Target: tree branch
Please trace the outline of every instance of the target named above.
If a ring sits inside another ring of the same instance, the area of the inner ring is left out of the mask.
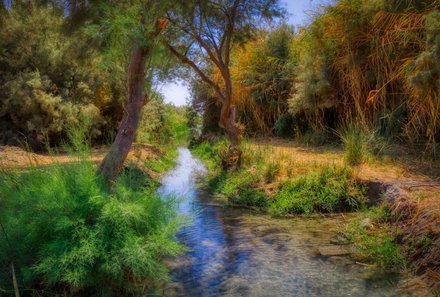
[[[165,46],[169,49],[171,53],[181,60],[182,62],[183,63],[189,66],[200,76],[203,81],[210,85],[214,89],[217,94],[219,98],[219,100],[222,104],[225,103],[226,99],[219,85],[217,84],[206,75],[196,64],[185,55],[181,53],[171,45],[169,43],[165,42],[164,41]]]

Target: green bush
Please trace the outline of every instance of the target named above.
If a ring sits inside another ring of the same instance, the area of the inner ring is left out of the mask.
[[[104,56],[82,32],[69,35],[65,29],[66,19],[61,10],[50,8],[46,5],[39,6],[34,1],[27,5],[13,5],[10,11],[2,17],[0,28],[0,96],[0,144],[20,144],[25,140],[31,147],[41,149],[46,141],[59,145],[66,139],[68,127],[81,121],[81,115],[92,119],[91,139],[95,141],[104,141],[109,132],[116,129],[122,113],[122,101],[125,97],[125,86],[122,74],[103,66]]]
[[[213,170],[220,168],[223,157],[225,156],[228,150],[228,142],[226,139],[222,139],[214,144],[212,144],[206,141],[192,147],[192,152],[193,150],[194,155],[198,157],[204,161],[208,168],[208,169]]]
[[[178,155],[178,151],[176,147],[174,146],[168,146],[164,154],[160,156],[156,156],[153,158],[147,158],[144,162],[145,167],[146,167],[151,170],[158,173],[164,173],[170,170],[174,167],[175,163],[175,161]]]
[[[277,192],[271,205],[271,208],[274,213],[302,213],[309,214],[315,212],[331,212],[358,209],[364,204],[364,191],[362,187],[356,184],[351,180],[349,172],[346,168],[329,167],[319,172],[312,172],[298,178],[286,181],[282,184]]]
[[[141,119],[136,136],[137,141],[147,143],[158,144],[160,145],[173,143],[176,144],[180,144],[187,141],[189,134],[185,107],[176,107],[171,104],[166,104],[162,95],[156,93],[152,95],[150,100],[143,110]]]
[[[41,290],[45,296],[60,294],[65,290],[84,296],[120,296],[125,294],[145,292],[153,287],[157,282],[168,278],[167,270],[162,261],[165,257],[179,254],[184,248],[173,239],[181,221],[175,212],[173,199],[163,200],[156,193],[155,188],[140,170],[127,170],[119,178],[111,191],[106,188],[104,183],[96,173],[96,168],[92,162],[82,156],[80,161],[68,165],[56,164],[43,168],[33,168],[26,172],[1,172],[0,177],[0,219],[3,229],[0,235],[0,291],[8,295],[12,294],[10,263],[14,263],[20,290]]]
[[[261,173],[253,173],[246,170],[240,170],[233,172],[227,172],[227,178],[223,184],[219,187],[218,192],[229,197],[231,197],[237,194],[243,190],[248,188],[255,187],[258,182],[262,179]]]
[[[283,114],[281,115],[280,115],[275,123],[274,127],[275,135],[281,137],[287,137],[292,135],[293,133],[293,123],[294,123],[292,115],[288,114]]]

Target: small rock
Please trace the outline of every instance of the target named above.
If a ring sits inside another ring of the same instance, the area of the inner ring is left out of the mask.
[[[366,218],[360,222],[360,227],[364,229],[371,229],[373,228],[373,224],[370,218]]]

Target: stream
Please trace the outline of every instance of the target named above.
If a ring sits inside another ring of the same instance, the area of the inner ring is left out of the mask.
[[[256,214],[250,211],[212,205],[209,196],[196,187],[197,178],[203,177],[207,173],[202,163],[191,155],[187,148],[180,148],[176,167],[164,177],[159,192],[163,197],[173,195],[182,199],[178,207],[179,213],[191,216],[193,220],[191,225],[184,228],[177,235],[178,240],[188,247],[188,251],[183,255],[170,260],[168,264],[171,270],[171,281],[165,285],[164,292],[165,296],[323,296],[412,296],[398,289],[402,282],[398,275],[386,274],[372,268],[357,264],[347,256],[324,257],[317,254],[317,248],[331,245],[331,239],[346,221],[344,215],[340,214],[329,217],[315,217],[311,218],[299,217],[281,219],[261,214]]]

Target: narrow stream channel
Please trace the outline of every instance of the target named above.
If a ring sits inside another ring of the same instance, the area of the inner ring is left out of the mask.
[[[177,165],[163,180],[163,186],[158,190],[162,196],[171,195],[186,199],[179,205],[179,212],[193,216],[192,225],[183,229],[178,235],[178,239],[188,247],[188,253],[170,261],[172,282],[165,286],[164,295],[169,296],[326,296],[332,297],[347,296],[411,296],[398,290],[399,280],[397,276],[387,275],[355,263],[347,257],[323,257],[318,255],[316,251],[318,247],[330,244],[331,239],[344,222],[344,217],[340,215],[329,218],[302,218],[276,219],[267,215],[253,214],[249,211],[211,206],[207,195],[196,189],[196,177],[206,175],[206,170],[200,161],[194,158],[188,149],[180,147]]]

